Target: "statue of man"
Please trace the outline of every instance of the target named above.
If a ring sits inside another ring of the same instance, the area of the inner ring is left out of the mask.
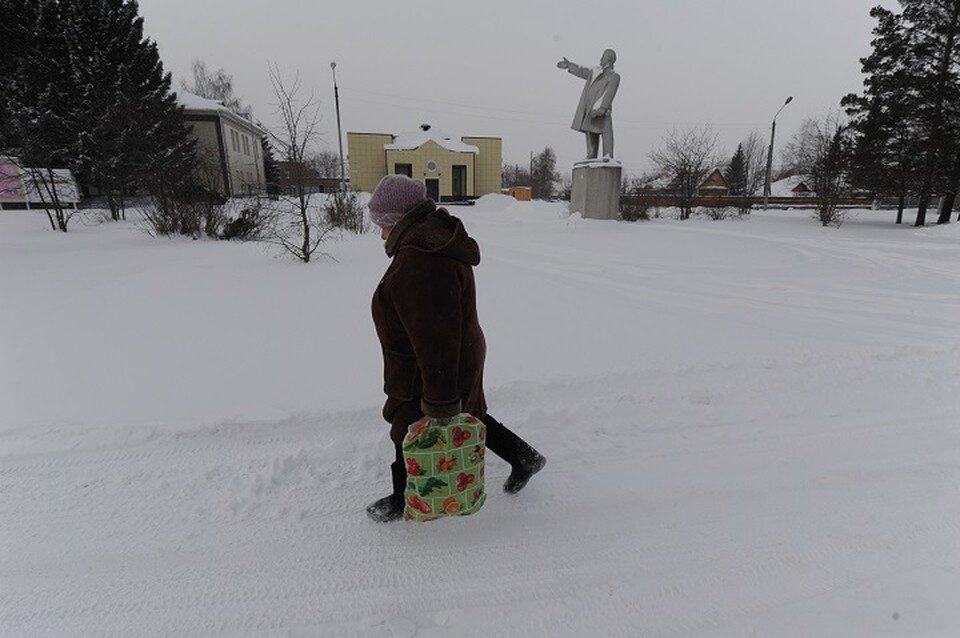
[[[602,136],[604,157],[613,158],[614,141],[612,119],[612,103],[618,89],[620,77],[613,69],[617,54],[611,49],[606,49],[601,57],[600,66],[592,68],[582,67],[571,62],[565,57],[557,63],[557,67],[586,80],[571,128],[586,134],[587,159],[598,158],[600,140]]]

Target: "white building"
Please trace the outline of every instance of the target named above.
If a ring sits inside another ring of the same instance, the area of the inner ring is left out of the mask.
[[[212,189],[226,196],[240,196],[266,189],[261,141],[265,131],[260,126],[232,112],[219,102],[203,98],[186,91],[179,91],[177,95],[179,104],[184,107],[184,119],[190,127],[197,142],[197,150],[203,165],[204,177],[210,184]]]

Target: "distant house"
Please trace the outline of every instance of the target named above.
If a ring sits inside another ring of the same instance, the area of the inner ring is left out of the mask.
[[[265,131],[258,125],[226,108],[222,103],[204,98],[181,90],[177,95],[179,104],[184,108],[184,119],[191,128],[203,166],[204,173],[201,177],[207,181],[210,188],[226,196],[240,196],[265,190],[265,175],[261,141]]]
[[[290,193],[296,184],[298,179],[302,179],[307,191],[313,193],[327,193],[339,191],[341,184],[340,177],[322,177],[317,167],[308,162],[302,164],[302,175],[297,175],[297,164],[290,161],[281,160],[276,162],[278,174],[278,186],[280,191],[284,193]]]
[[[720,169],[716,167],[698,187],[697,195],[701,197],[720,197],[728,195],[730,190],[729,184],[727,180]]]
[[[383,177],[390,174],[403,174],[423,182],[427,186],[428,195],[436,201],[457,201],[471,199],[490,193],[499,193],[501,188],[502,164],[502,139],[494,137],[454,137],[433,129],[430,125],[424,124],[417,131],[395,135],[391,134],[348,132],[348,150],[352,188],[358,191],[371,192]]]
[[[788,197],[804,198],[815,197],[815,192],[805,182],[809,180],[804,176],[796,175],[798,176],[790,176],[776,181],[771,184],[771,196],[783,198]]]
[[[650,195],[673,196],[680,196],[681,190],[677,184],[669,175],[649,175],[641,179],[641,183],[638,191]],[[704,198],[711,197],[721,197],[729,195],[730,188],[729,183],[720,168],[715,168],[709,172],[697,188],[696,196]]]
[[[44,203],[50,204],[52,200],[47,184],[55,186],[57,200],[66,208],[76,208],[80,201],[80,191],[73,175],[69,169],[24,168],[17,159],[12,157],[0,157],[0,210],[24,210],[44,208]]]

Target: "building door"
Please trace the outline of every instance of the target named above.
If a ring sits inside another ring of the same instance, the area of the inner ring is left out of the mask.
[[[452,194],[455,199],[461,200],[466,198],[467,194],[467,167],[464,165],[454,165],[452,168]]]
[[[436,202],[440,202],[440,180],[435,178],[427,178],[425,181],[427,192],[428,197],[432,199]]]

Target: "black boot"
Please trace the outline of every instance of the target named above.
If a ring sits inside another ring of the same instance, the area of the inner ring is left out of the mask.
[[[508,478],[504,484],[503,489],[506,493],[514,494],[523,489],[531,477],[542,469],[546,463],[546,458],[540,454],[526,443],[522,443],[518,462],[512,465],[512,471]]]
[[[365,509],[370,518],[378,522],[391,522],[402,518],[404,510],[404,493],[407,476],[400,445],[396,445],[396,460],[391,466],[393,493],[378,500]]]
[[[488,449],[509,463],[513,469],[503,487],[504,491],[511,494],[519,492],[526,484],[532,476],[544,467],[546,459],[527,443],[500,422],[488,412],[484,420],[487,427],[487,433],[486,444]]]
[[[391,494],[376,501],[367,507],[366,511],[369,517],[376,522],[385,523],[394,521],[402,518],[404,509],[403,501],[398,502],[394,495]]]

